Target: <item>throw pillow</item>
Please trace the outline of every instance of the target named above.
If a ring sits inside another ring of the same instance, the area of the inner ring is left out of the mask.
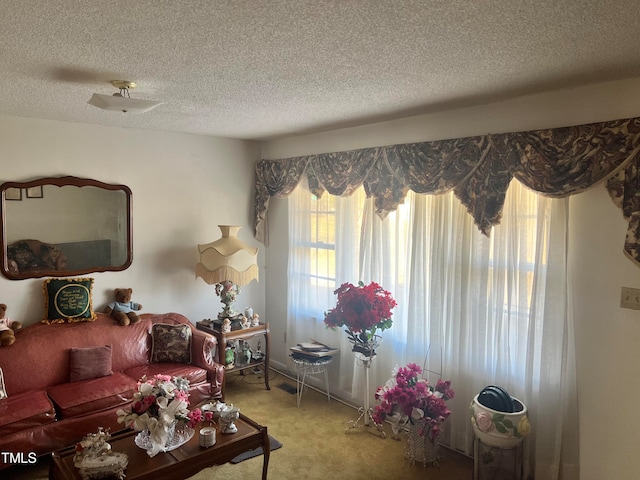
[[[189,325],[154,324],[151,331],[152,340],[151,363],[167,362],[178,363],[191,363],[191,339],[192,333]]]
[[[78,348],[70,348],[70,382],[74,382],[112,375],[112,345]]]
[[[0,369],[0,400],[7,398],[8,395],[7,395],[4,381],[3,372],[1,368]]]
[[[44,280],[43,289],[45,297],[45,318],[41,321],[48,324],[55,323],[88,321],[92,321],[97,318],[93,310],[92,297],[93,278],[56,278]]]

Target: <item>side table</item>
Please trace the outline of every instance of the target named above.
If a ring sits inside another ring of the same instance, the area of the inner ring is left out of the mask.
[[[249,363],[236,362],[232,368],[228,368],[225,372],[241,371],[251,368],[262,367],[264,371],[265,386],[267,390],[270,390],[268,368],[269,370],[270,344],[270,332],[268,323],[261,323],[257,326],[241,329],[233,330],[229,332],[224,332],[216,325],[207,321],[196,322],[197,329],[213,335],[216,337],[218,344],[216,360],[220,365],[225,365],[225,349],[228,341],[237,340],[248,340],[258,335],[263,335],[265,343],[262,359],[258,360],[251,359]],[[226,375],[222,385],[224,395],[226,380]]]
[[[317,358],[306,358],[292,354],[291,359],[296,366],[297,376],[296,381],[297,404],[298,408],[300,405],[307,375],[311,375],[324,373],[325,385],[328,400],[330,403],[330,398],[328,374],[327,366],[334,359],[330,356],[326,356]]]
[[[290,357],[296,368],[296,383],[297,405],[299,408],[301,401],[303,392],[306,382],[307,375],[324,374],[326,392],[329,403],[330,401],[330,396],[328,372],[328,365],[333,361],[333,356],[339,353],[339,349],[327,348],[320,351],[307,351],[298,346],[290,347],[291,354]]]

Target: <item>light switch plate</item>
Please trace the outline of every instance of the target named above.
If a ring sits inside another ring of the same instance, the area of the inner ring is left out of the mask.
[[[622,287],[621,292],[621,296],[620,305],[622,308],[626,308],[640,310],[640,289],[633,288],[629,287]]]

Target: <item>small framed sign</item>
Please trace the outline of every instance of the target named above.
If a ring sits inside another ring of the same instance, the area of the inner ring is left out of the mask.
[[[32,187],[26,189],[26,197],[29,198],[43,198],[43,188],[41,184],[40,186],[36,186]]]
[[[5,198],[6,200],[17,201],[21,201],[22,199],[22,189],[18,188],[12,188],[14,187],[10,188],[7,188],[5,192]]]

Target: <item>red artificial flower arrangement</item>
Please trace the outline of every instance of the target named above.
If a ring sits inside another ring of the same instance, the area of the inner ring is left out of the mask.
[[[325,313],[324,323],[330,328],[345,327],[345,331],[354,345],[359,344],[366,344],[372,341],[377,332],[390,328],[392,324],[392,310],[397,304],[390,292],[385,290],[379,284],[372,282],[367,285],[360,281],[357,286],[350,283],[344,283],[333,292],[338,296],[336,306]]]

